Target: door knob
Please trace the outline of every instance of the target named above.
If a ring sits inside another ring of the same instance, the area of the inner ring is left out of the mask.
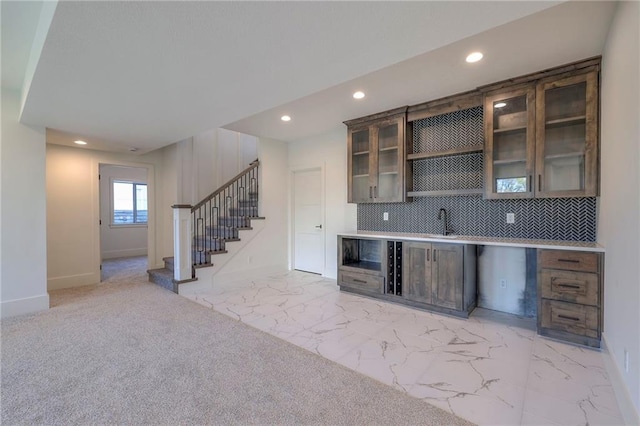
[[[316,226],[314,227],[317,228],[322,229],[322,225],[321,224]]]

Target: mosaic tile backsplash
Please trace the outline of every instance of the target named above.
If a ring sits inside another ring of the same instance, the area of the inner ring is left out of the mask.
[[[484,200],[481,195],[468,196],[424,197],[414,198],[413,202],[399,203],[359,204],[357,208],[357,230],[388,232],[422,233],[437,234],[442,232],[443,224],[438,218],[439,208],[446,208],[448,215],[449,227],[454,234],[474,236],[579,241],[592,242],[596,240],[596,219],[597,203],[595,197],[497,200]],[[515,213],[515,224],[506,224],[506,213]],[[389,212],[389,221],[383,221],[383,212]]]

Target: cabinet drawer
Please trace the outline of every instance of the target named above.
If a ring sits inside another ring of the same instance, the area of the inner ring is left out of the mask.
[[[546,268],[566,270],[597,273],[598,271],[598,253],[558,250],[548,250],[544,249],[539,251],[539,258],[538,256],[539,267]]]
[[[595,338],[599,338],[599,309],[596,307],[550,300],[542,299],[541,325],[545,328],[559,330],[579,335]]]
[[[376,276],[340,271],[339,274],[339,285],[377,293],[383,293],[384,283],[384,278],[380,276]]]
[[[558,300],[574,303],[596,306],[599,306],[598,275],[591,273],[543,269],[540,274],[542,298]]]

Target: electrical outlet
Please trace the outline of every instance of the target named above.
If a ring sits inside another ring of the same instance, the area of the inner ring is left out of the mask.
[[[506,279],[501,279],[500,282],[500,288],[505,289],[507,288],[507,283]]]
[[[624,367],[625,373],[628,373],[629,371],[629,353],[627,349],[625,347],[624,352]]]
[[[384,221],[388,221],[389,219],[389,214],[388,212],[384,212],[383,215],[383,219]]]
[[[507,213],[506,216],[506,223],[511,224],[513,224],[515,221],[515,214],[513,213]]]

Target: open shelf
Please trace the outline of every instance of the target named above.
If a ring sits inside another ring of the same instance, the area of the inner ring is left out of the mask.
[[[460,155],[472,153],[483,152],[483,145],[476,145],[474,146],[457,148],[457,149],[443,151],[425,152],[415,153],[407,155],[407,160],[418,160],[422,159],[442,157],[447,156]]]
[[[379,175],[397,175],[398,173],[398,171],[382,171],[384,172],[380,172]]]
[[[353,261],[355,262],[343,263],[343,266],[345,266],[349,267],[369,270],[376,271],[380,271],[382,270],[381,265],[382,264],[378,262],[364,261]]]
[[[369,154],[369,151],[368,150],[366,151],[353,152],[352,155],[356,156],[357,155],[365,155]]]
[[[370,175],[368,174],[355,174],[354,173],[353,178],[360,178],[367,177]]]
[[[474,195],[483,194],[483,188],[472,188],[470,189],[441,190],[437,191],[412,191],[407,193],[407,196],[412,197],[420,197],[443,196],[449,196],[470,195]]]

